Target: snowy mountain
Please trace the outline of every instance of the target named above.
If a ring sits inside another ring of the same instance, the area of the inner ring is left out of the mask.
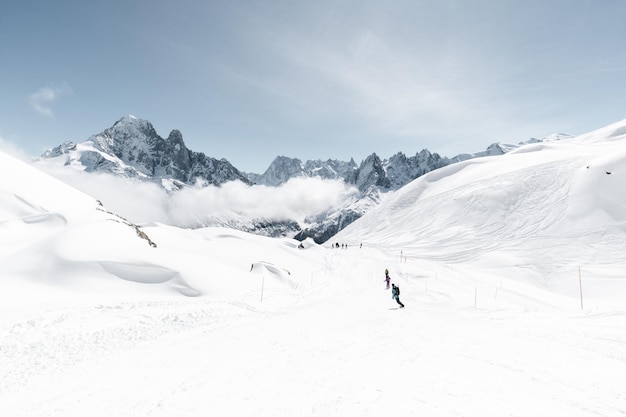
[[[275,159],[263,175],[247,174],[252,182],[270,186],[277,186],[297,177],[318,177],[326,179],[338,179],[356,187],[361,193],[357,196],[351,198],[340,205],[318,215],[306,218],[300,229],[292,229],[292,235],[301,240],[311,238],[318,243],[323,243],[339,231],[360,217],[379,202],[383,193],[398,189],[421,175],[451,163],[447,158],[442,158],[437,154],[432,154],[426,149],[411,157],[406,157],[403,153],[399,153],[387,160],[382,160],[375,153],[369,156],[357,166],[354,160],[343,162],[335,160],[302,162],[298,159],[280,156]]]
[[[304,177],[318,177],[324,179],[344,179],[350,176],[357,167],[356,163],[352,160],[346,162],[335,160],[330,160],[325,161],[317,160],[309,160],[303,163],[300,159],[282,156],[278,156],[272,162],[266,171],[262,174],[258,174],[250,173],[246,174],[251,181],[255,183],[270,186],[278,186],[285,183],[293,178]]]
[[[427,173],[397,191],[390,191],[369,211],[332,238],[349,249],[336,249],[286,238],[272,239],[225,228],[184,229],[153,223],[137,227],[80,192],[29,165],[0,153],[0,416],[253,416],[257,417],[422,415],[427,416],[621,416],[624,411],[626,259],[626,195],[621,191],[626,177],[626,121],[570,139],[524,145],[504,155],[467,160]],[[384,287],[384,269],[401,289],[402,310]]]
[[[313,217],[306,218],[304,223],[306,227],[293,236],[298,240],[303,240],[310,238],[317,243],[322,243],[326,242],[344,228],[362,216],[368,211],[380,203],[383,194],[377,187],[372,187],[367,191],[359,194],[347,200],[341,205],[330,210]]]
[[[340,179],[349,184],[355,185],[360,191],[367,192],[373,185],[382,191],[397,190],[417,178],[429,172],[450,164],[470,159],[488,156],[502,155],[527,144],[545,141],[555,141],[570,138],[568,134],[555,134],[542,139],[532,139],[515,145],[511,144],[495,143],[491,145],[484,151],[468,154],[460,154],[451,158],[441,156],[426,149],[421,150],[413,156],[407,157],[402,151],[386,159],[382,159],[374,152],[358,165],[352,159],[348,161],[330,160],[325,161],[317,160],[310,160],[303,162],[297,158],[291,158],[284,156],[278,156],[263,174],[246,173],[247,177],[254,183],[270,186],[277,186],[285,183],[293,178],[304,177],[319,177],[325,179]]]
[[[400,189],[412,181],[430,172],[454,163],[465,160],[493,155],[501,155],[517,148],[522,145],[507,145],[493,144],[486,151],[473,154],[459,155],[451,159],[439,155],[425,149],[410,157],[400,152],[387,159],[383,160],[375,153],[367,157],[358,167],[354,167],[342,177],[346,183],[356,186],[360,192],[359,196],[314,218],[309,218],[301,231],[294,235],[299,239],[311,238],[318,243],[322,243],[377,205],[386,193]],[[289,178],[286,174],[282,178]]]
[[[570,138],[573,136],[563,133],[556,133],[543,138],[542,139],[532,138],[526,141],[519,142],[518,144],[513,144],[493,143],[484,151],[468,154],[464,153],[456,156],[450,159],[448,163],[453,163],[481,157],[502,155],[510,152],[524,145],[542,142],[552,142]]]
[[[111,127],[81,143],[66,142],[44,153],[40,158],[57,160],[61,164],[89,172],[105,172],[132,178],[156,180],[170,189],[194,183],[199,179],[211,184],[219,185],[229,181],[238,180],[249,184],[248,178],[224,159],[218,160],[188,149],[185,145],[181,132],[174,129],[165,140],[159,136],[149,121],[129,115],[120,119]]]
[[[325,160],[310,160],[303,162],[296,158],[278,156],[263,174],[242,173],[224,159],[218,160],[188,149],[185,145],[181,133],[174,129],[166,139],[161,138],[149,121],[129,115],[119,120],[111,127],[81,143],[66,142],[44,153],[39,159],[87,172],[103,172],[124,177],[156,182],[166,189],[172,191],[195,185],[198,180],[218,186],[230,181],[240,181],[246,184],[259,184],[276,188],[295,178],[320,178],[330,180],[340,180],[357,188],[361,194],[357,198],[352,197],[335,207],[307,218],[303,221],[293,218],[251,217],[233,210],[232,216],[204,214],[194,227],[225,226],[270,237],[283,236],[296,236],[300,239],[312,238],[320,244],[358,218],[380,201],[382,194],[399,189],[422,175],[453,163],[470,159],[507,153],[523,145],[492,144],[486,151],[470,154],[462,154],[452,158],[442,157],[425,149],[410,157],[400,152],[386,160],[373,153],[358,165],[353,161]],[[545,139],[551,141],[563,139],[567,135],[559,134]],[[536,138],[530,142],[540,142]]]
[[[358,166],[353,159],[349,161],[329,160],[325,161],[317,160],[309,160],[303,163],[300,159],[281,156],[277,157],[263,174],[246,174],[251,181],[255,183],[270,186],[277,186],[285,183],[293,178],[304,177],[317,177],[325,179],[338,179],[355,186],[364,193],[373,186],[385,191],[400,188],[420,175],[448,164],[450,160],[431,153],[427,150],[423,150],[412,157],[406,157],[404,153],[399,153],[388,159],[382,160],[377,154],[371,154]]]

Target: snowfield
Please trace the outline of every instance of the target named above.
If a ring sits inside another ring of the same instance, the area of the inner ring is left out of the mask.
[[[398,191],[322,247],[306,240],[302,250],[294,239],[272,239],[221,228],[190,230],[154,223],[138,227],[90,197],[1,152],[0,156],[0,416],[383,416],[626,416],[626,192],[626,121],[575,138],[527,145],[505,155],[461,162],[427,174]],[[400,310],[383,283],[387,267],[406,307]],[[347,249],[330,249],[334,242],[347,245]]]

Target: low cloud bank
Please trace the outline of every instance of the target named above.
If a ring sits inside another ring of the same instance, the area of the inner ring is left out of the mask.
[[[175,192],[168,192],[155,183],[117,177],[109,174],[93,173],[86,173],[52,165],[43,161],[36,164],[36,166],[83,192],[101,201],[106,208],[136,223],[158,222],[180,227],[195,227],[214,224],[218,220],[224,223],[230,221],[263,218],[278,220],[291,219],[302,222],[305,217],[319,214],[342,203],[356,194],[357,190],[341,181],[316,178],[296,178],[278,187],[271,187],[260,185],[249,186],[238,181],[231,182],[218,186],[200,184]]]

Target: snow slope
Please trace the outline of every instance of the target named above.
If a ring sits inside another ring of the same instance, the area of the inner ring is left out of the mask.
[[[331,240],[348,245],[348,249],[332,249],[306,242],[303,250],[292,239],[272,239],[221,228],[186,230],[151,223],[138,227],[99,207],[98,203],[0,152],[0,373],[0,415],[23,416],[377,416],[389,414],[404,416],[623,416],[626,411],[623,383],[626,372],[626,322],[623,242],[624,196],[620,188],[624,167],[625,122],[577,138],[522,147],[510,155],[467,161],[435,171],[411,183]],[[407,307],[399,310],[382,281],[387,267]],[[585,292],[583,309],[580,304],[578,266]]]
[[[469,272],[478,269],[481,275],[493,269],[495,278],[514,278],[570,297],[579,293],[578,268],[583,269],[589,294],[616,299],[620,305],[626,295],[623,278],[626,274],[626,193],[622,192],[626,177],[626,120],[592,133],[568,140],[527,145],[505,155],[461,162],[430,173],[406,186],[354,226],[350,226],[338,235],[336,239],[353,242],[368,242],[377,247],[402,253],[410,259],[452,264]]]

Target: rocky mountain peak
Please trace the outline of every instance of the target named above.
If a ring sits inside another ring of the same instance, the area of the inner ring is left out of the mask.
[[[178,145],[182,147],[185,147],[182,134],[179,130],[175,129],[170,132],[170,133],[167,139],[167,142],[173,145]]]
[[[382,161],[376,153],[373,153],[366,158],[360,165],[358,169],[354,171],[352,177],[347,181],[357,186],[358,190],[364,191],[368,189],[372,186],[380,187],[386,189],[390,188],[390,181],[387,179],[385,170],[383,166]]]
[[[178,181],[183,184],[193,184],[199,178],[210,184],[219,185],[228,181],[239,180],[247,184],[251,183],[245,175],[232,166],[228,161],[208,157],[202,153],[190,151],[185,145],[182,134],[179,130],[172,130],[167,139],[160,137],[150,122],[131,115],[127,115],[118,120],[109,128],[98,134],[92,136],[81,144],[65,143],[44,153],[41,158],[60,158],[63,164],[87,171],[107,172],[129,177],[154,180],[160,183],[169,179]]]

